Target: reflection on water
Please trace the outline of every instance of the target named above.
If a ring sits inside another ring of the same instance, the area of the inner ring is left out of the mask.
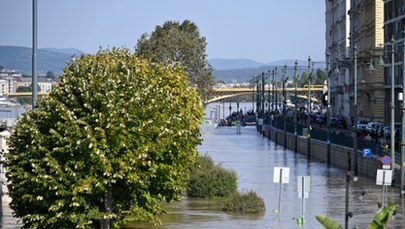
[[[271,141],[260,136],[253,127],[242,127],[242,134],[236,134],[235,127],[221,127],[213,129],[212,133],[203,135],[203,144],[198,148],[201,154],[209,154],[216,163],[220,163],[223,167],[235,170],[238,175],[238,186],[240,191],[254,190],[266,203],[266,212],[261,215],[235,215],[226,213],[221,210],[221,203],[217,201],[197,200],[184,198],[182,202],[171,204],[166,207],[168,214],[162,217],[163,224],[155,228],[300,228],[322,228],[315,218],[315,214],[323,214],[333,217],[344,226],[345,198],[345,171],[332,167],[328,168],[325,164],[314,161],[308,162],[305,157],[276,145]],[[350,209],[354,216],[349,220],[351,228],[356,225],[366,229],[378,208],[377,204],[382,198],[382,186],[375,186],[375,181],[360,178],[355,182],[350,182]],[[298,198],[297,185],[297,176],[311,176],[311,186],[309,198],[305,200],[305,225],[298,226],[295,219],[302,215],[302,201]],[[278,208],[278,184],[273,184],[273,169],[275,167],[290,167],[289,183],[282,186],[281,205],[281,211],[278,216],[272,210]],[[388,201],[402,204],[396,215],[389,228],[402,228],[400,224],[405,225],[403,200],[398,199],[397,189],[388,188]],[[127,225],[127,228],[152,228],[149,224],[138,225]]]

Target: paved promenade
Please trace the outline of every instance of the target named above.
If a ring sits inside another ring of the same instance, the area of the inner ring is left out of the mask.
[[[6,184],[6,178],[4,173],[1,173],[1,177],[3,182],[2,189],[1,208],[2,214],[0,217],[2,217],[1,220],[0,228],[21,228],[22,225],[18,223],[18,219],[14,218],[12,215],[12,211],[9,206],[10,201],[11,203],[11,199],[8,195],[8,190]]]

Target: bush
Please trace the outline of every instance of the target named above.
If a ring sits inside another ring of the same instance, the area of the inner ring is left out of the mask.
[[[232,170],[226,169],[219,165],[215,165],[211,158],[207,155],[197,157],[197,162],[195,167],[191,169],[190,175],[190,179],[186,189],[188,197],[204,198],[223,197],[228,197],[232,193],[236,192],[237,188],[237,177],[236,173]]]
[[[263,200],[260,196],[259,198],[256,193],[252,191],[247,191],[249,192],[243,193],[235,192],[230,195],[225,205],[224,211],[229,211],[245,213],[257,213],[264,212],[265,210],[265,205]]]

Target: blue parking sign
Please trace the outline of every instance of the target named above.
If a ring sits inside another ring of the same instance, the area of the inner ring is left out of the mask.
[[[371,157],[372,155],[372,150],[369,148],[364,148],[363,151],[363,157]]]

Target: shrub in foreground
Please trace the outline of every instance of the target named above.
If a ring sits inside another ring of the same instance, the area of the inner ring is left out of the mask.
[[[188,197],[204,198],[223,197],[228,197],[231,193],[236,192],[237,188],[237,177],[236,173],[232,170],[226,169],[219,165],[215,165],[212,159],[207,155],[197,157],[197,162],[195,167],[191,169],[190,175],[190,179],[186,189]]]
[[[230,195],[225,205],[224,210],[227,211],[237,212],[244,213],[257,213],[264,212],[265,210],[265,205],[263,199],[257,195],[254,191],[250,191],[243,193],[235,192]]]

